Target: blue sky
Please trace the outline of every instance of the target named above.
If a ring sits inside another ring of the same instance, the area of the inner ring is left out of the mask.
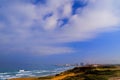
[[[120,10],[119,11],[120,6],[120,2],[119,0],[113,1],[115,0],[63,0],[65,1],[59,0],[12,0],[14,1],[6,0],[0,0],[0,63],[8,64],[14,63],[18,64],[21,63],[33,63],[48,64],[49,60],[49,64],[62,63],[77,63],[81,62],[92,63],[119,63],[120,51],[119,49],[120,45],[120,37],[119,39],[120,31],[120,14],[119,16]]]

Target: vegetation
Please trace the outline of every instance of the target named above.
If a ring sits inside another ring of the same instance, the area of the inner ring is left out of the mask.
[[[107,80],[111,77],[117,77],[115,76],[120,77],[120,72],[119,68],[116,68],[118,67],[111,65],[113,66],[108,65],[110,66],[104,66],[94,67],[90,66],[82,67],[77,67],[73,69],[67,71],[64,73],[68,73],[72,72],[76,74],[75,76],[69,76],[61,80]]]
[[[46,79],[47,80],[53,78],[53,76],[47,76],[45,77],[40,77],[37,79],[41,80],[45,80]]]
[[[91,66],[77,67],[74,68],[70,70],[68,70],[59,74],[54,75],[56,76],[51,76],[41,77],[34,79],[36,78],[30,79],[27,80],[109,80],[109,78],[116,77],[120,77],[120,66],[106,65],[108,66],[104,65],[106,66],[96,66],[98,67]],[[24,80],[22,79],[11,79],[14,80]],[[23,79],[26,80],[28,79]],[[118,79],[113,79],[116,80]]]

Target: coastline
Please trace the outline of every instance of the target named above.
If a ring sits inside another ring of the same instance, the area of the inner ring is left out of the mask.
[[[31,71],[23,70],[18,70],[20,71],[16,72],[17,76],[16,75],[14,76],[13,74],[11,78],[6,78],[6,80],[34,80],[32,79],[37,80],[38,80],[38,78],[43,78],[50,77],[48,78],[52,77],[52,78],[56,75],[61,73],[62,72],[66,71],[75,67],[76,66],[57,66],[53,69],[49,70],[46,69],[45,71],[45,69],[41,71],[42,70],[35,70]],[[27,76],[25,77],[21,75],[26,75],[27,73]],[[31,74],[33,76],[30,76]],[[29,73],[30,75],[28,75]],[[20,74],[20,78],[19,76]],[[37,74],[37,75],[36,76],[36,74]],[[39,74],[40,74],[40,75],[39,76]],[[15,78],[15,76],[16,76],[16,77]],[[5,78],[4,77],[4,79],[5,79]],[[41,79],[39,79],[39,80],[40,80]],[[50,80],[51,80],[51,79],[50,78]]]
[[[68,76],[74,76],[76,74],[73,73],[71,73],[69,74],[57,76],[56,75],[52,76],[39,77],[34,77],[22,78],[18,78],[8,79],[11,80],[59,80],[63,79]]]
[[[48,65],[36,65],[36,68],[32,67],[32,70],[30,65],[30,68],[29,66],[27,67],[20,68],[16,68],[12,70],[10,69],[11,70],[6,70],[5,72],[5,69],[3,73],[1,70],[0,75],[0,80],[6,80],[14,78],[19,78],[30,77],[34,78],[33,77],[37,78],[36,77],[53,76],[60,73],[73,68],[76,66],[62,66]]]
[[[112,66],[114,65],[88,65],[90,66],[76,67],[72,69],[70,69],[66,71],[62,72],[59,74],[54,75],[52,76],[38,77],[32,77],[24,78],[20,78],[8,79],[11,80],[119,80],[120,78],[120,64],[119,66],[117,65]]]
[[[29,77],[27,78],[19,78],[7,79],[10,80],[37,80],[39,78],[35,77]]]

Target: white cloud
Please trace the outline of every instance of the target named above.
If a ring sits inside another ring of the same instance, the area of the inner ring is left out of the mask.
[[[36,47],[34,46],[31,52],[31,50],[30,49],[31,53],[33,51],[33,53],[41,53],[45,55],[47,55],[50,54],[48,55],[53,54],[57,54],[70,53],[74,53],[75,51],[71,48],[66,47],[62,47],[50,46],[40,46]]]
[[[120,16],[117,14],[120,12],[118,8],[119,6],[118,4],[120,3],[118,0],[114,1],[115,0],[88,0],[88,5],[83,8],[79,8],[77,9],[77,13],[74,15],[72,15],[72,10],[73,0],[63,0],[65,1],[59,0],[48,0],[46,4],[42,5],[43,4],[37,5],[33,4],[28,1],[29,2],[25,2],[24,0],[23,1],[7,2],[2,2],[0,10],[1,10],[0,14],[3,18],[4,19],[0,19],[0,25],[3,25],[3,21],[5,23],[4,28],[0,26],[0,44],[2,44],[6,46],[10,46],[12,50],[11,51],[15,50],[18,51],[25,51],[22,49],[29,49],[28,52],[44,54],[48,54],[67,53],[72,53],[76,52],[75,50],[68,46],[62,46],[60,45],[66,42],[71,42],[88,40],[98,35],[98,33],[105,32],[105,31],[114,30],[119,24],[120,19],[119,21]],[[65,22],[59,20],[61,20],[65,18],[69,18],[68,23],[67,23],[61,27],[60,24]]]
[[[48,18],[47,19],[45,22],[45,24],[43,28],[46,30],[51,30],[55,29],[55,28],[57,25],[57,17],[56,16],[52,16]]]
[[[63,17],[70,17],[72,12],[72,5],[71,7],[72,3],[73,2],[68,2],[70,3],[66,3],[63,7]]]

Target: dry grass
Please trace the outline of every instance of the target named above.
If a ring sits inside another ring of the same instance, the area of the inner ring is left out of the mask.
[[[109,67],[111,68],[103,67],[99,67],[95,68],[91,67],[75,67],[74,69],[68,70],[59,74],[58,74],[54,76],[39,77],[35,78],[37,77],[26,78],[22,78],[10,79],[11,80],[85,80],[83,79],[88,80],[88,79],[84,79],[87,78],[92,78],[94,79],[90,79],[91,80],[95,79],[93,80],[98,80],[98,78],[104,80],[102,79],[107,80],[120,80],[120,66],[117,67]]]
[[[38,78],[34,78],[30,77],[32,78],[19,78],[9,79],[12,80],[38,80]]]
[[[67,74],[58,76],[53,77],[51,80],[61,80],[67,77],[71,76],[71,77],[76,75],[73,73],[69,73],[71,74]]]

